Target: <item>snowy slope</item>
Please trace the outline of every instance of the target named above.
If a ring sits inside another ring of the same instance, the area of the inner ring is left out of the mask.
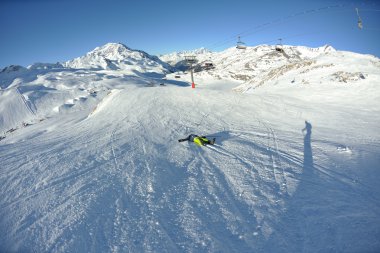
[[[377,252],[380,248],[380,203],[379,170],[380,136],[378,132],[380,103],[378,98],[380,78],[378,58],[334,51],[327,54],[317,53],[306,56],[320,64],[335,64],[326,72],[309,64],[303,70],[295,68],[270,79],[260,86],[244,86],[245,94],[233,91],[243,81],[219,75],[217,69],[196,73],[196,90],[184,83],[190,80],[189,74],[178,80],[167,74],[166,86],[151,84],[152,78],[147,76],[126,76],[122,70],[65,70],[46,71],[31,82],[56,89],[45,96],[32,94],[39,89],[27,82],[17,86],[31,89],[21,91],[43,116],[70,97],[74,105],[65,110],[58,110],[42,121],[6,134],[6,138],[0,141],[0,193],[0,229],[0,252],[280,252]],[[191,143],[178,143],[177,139],[185,137],[191,133],[217,136],[216,145],[200,148]],[[238,56],[230,49],[223,53],[232,62],[230,72],[237,74]],[[10,101],[20,100],[13,88],[6,88]],[[354,72],[354,65],[365,77],[347,75]],[[81,106],[76,108],[78,96],[86,97]],[[29,112],[21,105],[13,114]],[[304,84],[298,81],[301,77],[310,83]],[[335,75],[342,67],[347,72]],[[327,79],[326,83],[319,84],[320,79]]]
[[[83,56],[62,64],[35,63],[27,68],[19,66],[11,66],[4,69],[0,72],[0,112],[0,133],[7,131],[12,128],[21,128],[23,123],[30,124],[56,115],[95,107],[109,92],[108,83],[114,83],[113,79],[134,80],[141,85],[160,83],[161,78],[171,71],[171,67],[157,58],[142,51],[132,50],[124,45],[116,43],[109,43],[103,46],[99,47]]]

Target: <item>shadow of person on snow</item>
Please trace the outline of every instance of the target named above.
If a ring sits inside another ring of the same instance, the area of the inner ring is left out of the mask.
[[[318,215],[314,215],[319,212],[318,205],[324,198],[324,194],[313,196],[316,192],[320,193],[325,191],[319,187],[321,182],[317,173],[314,173],[314,164],[311,143],[312,126],[310,122],[305,121],[305,126],[301,131],[303,135],[303,162],[300,158],[298,164],[293,164],[295,170],[301,170],[302,172],[298,177],[297,189],[293,192],[288,192],[289,195],[285,198],[286,202],[286,211],[280,217],[277,223],[272,223],[273,231],[266,240],[264,239],[262,247],[264,252],[274,252],[281,248],[285,252],[305,252],[304,243],[311,241],[320,243],[325,241],[318,238],[310,239],[310,235],[322,230],[324,230],[310,225],[314,222],[320,222]],[[326,188],[329,186],[326,183]]]
[[[307,252],[311,251],[320,252],[372,252],[375,247],[366,243],[368,239],[368,234],[362,237],[363,231],[368,231],[368,218],[374,204],[367,198],[368,194],[359,193],[356,185],[348,184],[342,181],[342,175],[332,174],[334,170],[329,160],[323,160],[320,158],[329,159],[329,157],[319,153],[316,157],[312,147],[312,124],[305,120],[305,126],[302,130],[303,136],[303,161],[299,158],[299,164],[293,163],[293,171],[302,171],[301,175],[294,174],[296,181],[289,181],[289,185],[294,184],[294,190],[288,191],[288,195],[284,199],[284,210],[275,222],[268,219],[271,228],[270,235],[263,239],[263,244],[258,247],[263,252],[280,252]],[[321,167],[320,162],[326,163],[328,167]],[[351,238],[361,238],[353,243]],[[358,228],[353,229],[352,224],[356,224]],[[370,239],[376,242],[375,236]]]
[[[312,126],[310,122],[306,121],[305,122],[305,128],[302,129],[302,132],[305,133],[306,130],[306,134],[304,134],[304,157],[303,163],[304,173],[310,173],[312,172],[313,164],[313,158],[311,144],[311,140]]]
[[[210,139],[215,138],[216,138],[215,144],[223,145],[223,142],[231,137],[230,131],[223,130],[225,131],[215,132],[210,134],[206,134],[204,135]]]

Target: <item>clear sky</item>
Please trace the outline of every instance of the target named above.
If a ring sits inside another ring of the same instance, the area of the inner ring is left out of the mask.
[[[156,55],[205,47],[216,52],[235,45],[237,35],[241,34],[241,40],[251,47],[260,44],[276,44],[278,38],[283,38],[283,44],[316,47],[328,44],[337,49],[372,54],[380,58],[380,0],[267,0],[263,1],[245,0],[194,0],[188,1],[174,0],[34,0],[0,0],[0,68],[13,64],[26,66],[36,62],[49,62],[66,61],[85,54],[95,48],[109,42],[120,42],[134,49],[138,49]],[[358,7],[363,26],[362,31],[357,27],[358,17],[354,8]]]

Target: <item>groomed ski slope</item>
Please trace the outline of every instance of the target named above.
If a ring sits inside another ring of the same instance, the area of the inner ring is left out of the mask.
[[[239,84],[228,81],[216,81],[209,77],[198,78],[196,89],[173,85],[149,87],[122,79],[93,111],[89,109],[50,118],[12,133],[0,142],[0,206],[0,252],[377,252],[380,248],[380,173],[379,102],[371,95],[379,91],[375,84],[366,86],[365,90],[349,84],[343,92],[338,86],[328,87],[262,88],[250,94],[243,94],[231,91]],[[178,143],[177,139],[185,137],[191,133],[216,136],[216,146],[199,147],[191,143]],[[306,120],[312,125],[311,131],[304,130]],[[334,103],[326,101],[335,95]]]

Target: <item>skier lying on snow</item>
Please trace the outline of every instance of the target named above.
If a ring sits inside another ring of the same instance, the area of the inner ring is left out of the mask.
[[[190,134],[187,138],[183,139],[180,139],[177,141],[181,142],[185,141],[189,141],[193,142],[199,146],[210,144],[210,145],[214,145],[215,141],[215,138],[212,139],[214,140],[210,140],[205,136],[199,136],[194,134]]]

